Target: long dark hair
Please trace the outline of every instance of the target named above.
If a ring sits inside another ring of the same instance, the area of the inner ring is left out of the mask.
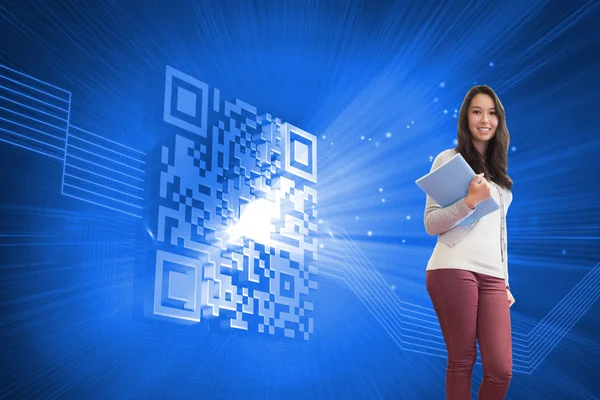
[[[510,140],[510,135],[506,123],[505,111],[502,104],[494,91],[490,87],[483,85],[479,85],[470,89],[465,98],[461,106],[458,122],[458,146],[454,149],[462,155],[466,161],[477,174],[484,173],[485,178],[492,181],[505,188],[511,190],[513,183],[512,179],[507,175],[508,161],[508,151]],[[469,130],[468,117],[469,107],[473,98],[477,95],[482,93],[488,95],[494,100],[498,124],[495,135],[488,143],[485,159],[477,150],[474,145],[471,134]]]

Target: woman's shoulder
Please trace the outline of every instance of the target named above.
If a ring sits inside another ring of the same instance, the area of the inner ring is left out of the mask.
[[[449,160],[454,156],[458,153],[457,152],[455,148],[452,148],[441,151],[435,158],[434,161],[437,164],[441,164]]]

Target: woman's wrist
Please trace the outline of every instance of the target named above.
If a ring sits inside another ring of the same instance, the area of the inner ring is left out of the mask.
[[[469,209],[474,210],[476,206],[476,205],[472,199],[468,194],[464,199],[465,204],[466,204]]]

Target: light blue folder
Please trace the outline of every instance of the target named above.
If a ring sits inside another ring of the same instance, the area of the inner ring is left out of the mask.
[[[464,159],[460,153],[459,153],[450,160],[438,168],[415,181],[416,184],[428,195],[442,207],[446,207],[453,204],[467,195],[468,189],[470,183],[476,175],[473,170]],[[479,204],[471,215],[457,225],[461,226],[472,224],[481,218],[499,209],[499,204],[492,196],[489,199]]]

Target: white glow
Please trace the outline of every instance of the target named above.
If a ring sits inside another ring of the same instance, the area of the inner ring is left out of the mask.
[[[270,202],[264,199],[259,199],[256,202],[246,205],[241,212],[240,220],[235,224],[228,228],[229,240],[236,241],[242,238],[252,239],[256,242],[265,244],[270,241],[270,234],[272,230],[272,225],[271,220],[278,217],[278,211],[275,203]]]

